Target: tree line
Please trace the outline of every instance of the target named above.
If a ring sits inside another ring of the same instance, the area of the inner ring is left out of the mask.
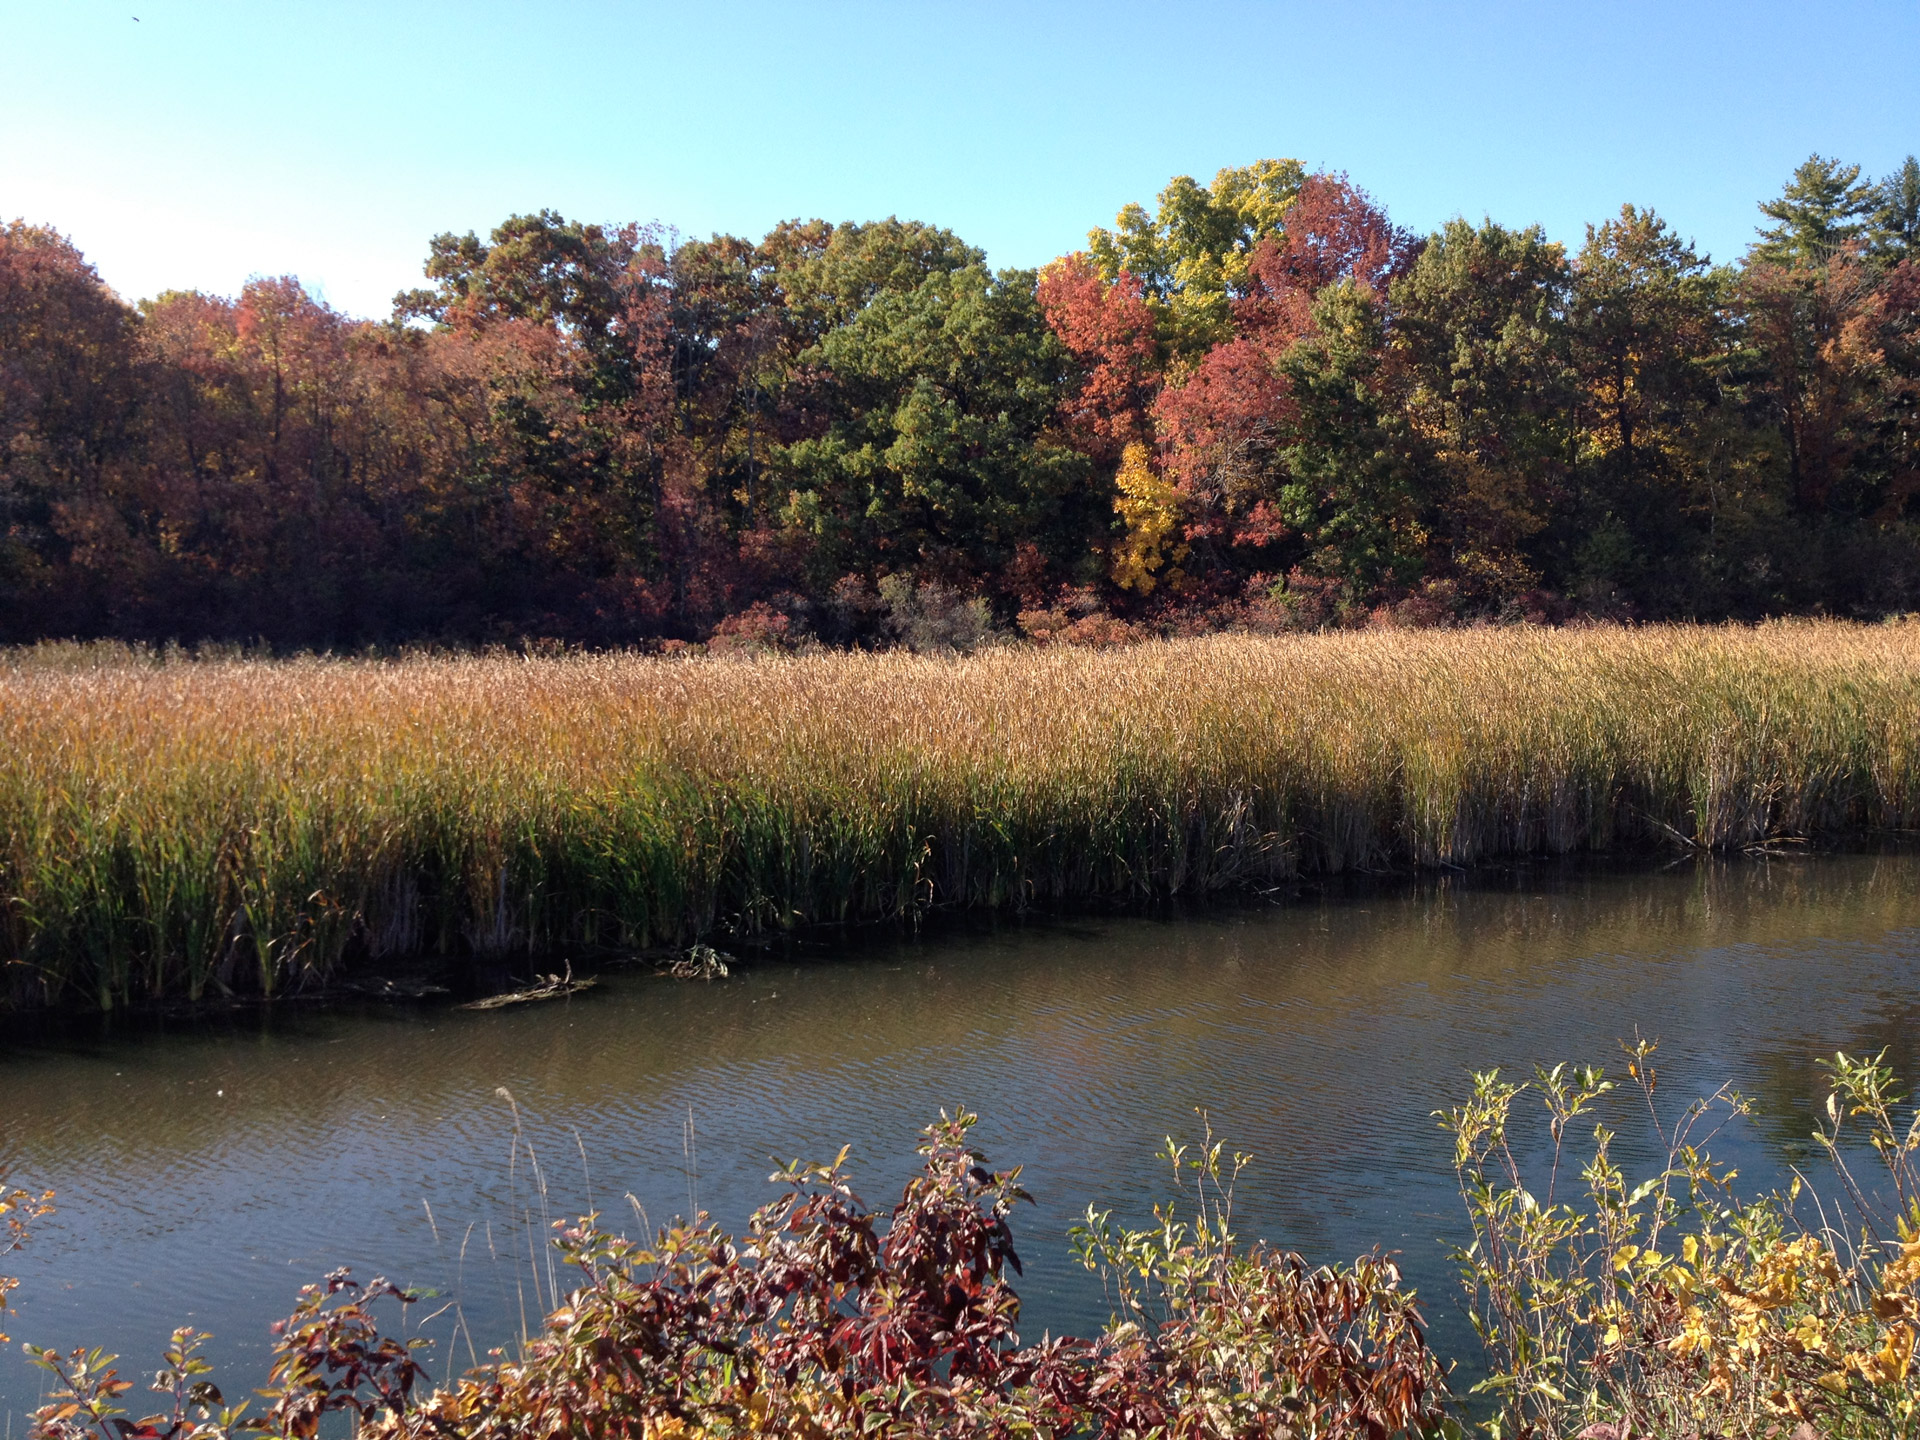
[[[281,648],[488,642],[968,645],[997,631],[1084,642],[1209,628],[1570,618],[1715,619],[1812,612],[1869,617],[1920,605],[1920,162],[1873,183],[1856,167],[1815,155],[1795,172],[1738,264],[1715,264],[1652,212],[1626,205],[1571,253],[1540,230],[1456,220],[1420,239],[1345,177],[1276,159],[1172,184],[1042,270],[990,270],[982,251],[932,224],[788,222],[758,240],[583,223],[547,211],[430,242],[424,287],[401,294],[384,321],[342,315],[289,278],[252,280],[236,298],[177,291],[129,305],[56,230],[16,221],[0,230],[0,636],[259,641]]]

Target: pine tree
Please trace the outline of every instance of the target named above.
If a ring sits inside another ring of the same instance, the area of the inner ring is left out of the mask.
[[[1878,186],[1879,207],[1874,217],[1874,253],[1891,264],[1904,260],[1920,260],[1920,161],[1910,154],[1902,165]]]
[[[1761,203],[1762,213],[1778,223],[1760,230],[1760,240],[1750,249],[1747,261],[1786,265],[1823,265],[1834,253],[1865,236],[1879,200],[1876,187],[1860,180],[1860,165],[1849,166],[1815,154],[1797,168],[1779,200]]]

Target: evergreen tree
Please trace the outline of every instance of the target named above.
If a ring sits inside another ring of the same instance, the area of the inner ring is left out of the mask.
[[[1891,264],[1906,260],[1920,260],[1920,161],[1910,154],[1902,165],[1878,186],[1879,207],[1874,217],[1874,253]]]
[[[1875,186],[1860,180],[1860,165],[1847,165],[1815,154],[1799,166],[1779,199],[1761,204],[1762,213],[1777,223],[1759,230],[1760,240],[1749,250],[1748,261],[1783,265],[1819,265],[1849,244],[1865,238],[1880,198]]]
[[[1570,274],[1564,251],[1537,226],[1515,231],[1489,221],[1478,227],[1456,218],[1432,237],[1410,271],[1391,286],[1393,344],[1409,369],[1408,423],[1432,450],[1439,531],[1464,592],[1485,601],[1502,601],[1540,582],[1530,549],[1558,498],[1571,452],[1569,430],[1578,390],[1569,355],[1566,315]]]

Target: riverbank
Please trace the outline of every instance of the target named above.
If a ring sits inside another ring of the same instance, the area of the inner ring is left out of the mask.
[[[14,652],[0,666],[0,886],[8,900],[0,944],[8,1004],[110,1006],[230,992],[279,993],[436,954],[496,965],[512,954],[640,948],[830,924],[913,919],[932,909],[1008,909],[1253,891],[1347,870],[1469,865],[1502,856],[1672,847],[1720,850],[1906,829],[1920,810],[1920,625],[1801,622],[1748,628],[1532,629],[1206,638],[1105,651],[1011,648],[951,660],[901,654],[836,654],[732,660],[608,655],[264,661],[163,659],[115,651]]]
[[[921,1165],[890,1212],[869,1209],[853,1188],[847,1144],[829,1165],[790,1161],[768,1178],[778,1190],[735,1237],[696,1204],[674,1221],[634,1240],[605,1227],[599,1213],[551,1220],[548,1188],[513,1094],[510,1168],[526,1160],[550,1242],[543,1268],[529,1204],[523,1212],[528,1250],[512,1259],[522,1318],[520,1344],[479,1357],[457,1292],[418,1321],[403,1312],[431,1294],[334,1268],[271,1327],[261,1416],[245,1420],[210,1381],[212,1332],[177,1327],[154,1385],[172,1404],[135,1422],[114,1402],[132,1388],[104,1349],[21,1347],[47,1377],[30,1421],[33,1440],[104,1440],[118,1431],[308,1440],[326,1414],[344,1411],[368,1440],[464,1440],[523,1434],[712,1439],[743,1434],[829,1435],[1353,1435],[1420,1440],[1474,1433],[1576,1440],[1635,1434],[1732,1436],[1903,1440],[1920,1417],[1913,1320],[1920,1317],[1920,1244],[1904,1221],[1920,1203],[1897,1109],[1903,1085],[1883,1055],[1816,1060],[1828,1094],[1815,1139],[1840,1227],[1796,1168],[1792,1189],[1740,1193],[1706,1148],[1757,1112],[1729,1083],[1694,1101],[1656,1094],[1660,1044],[1636,1037],[1622,1080],[1593,1065],[1537,1066],[1528,1080],[1477,1070],[1463,1099],[1439,1112],[1471,1241],[1448,1249],[1485,1364],[1450,1362],[1427,1330],[1433,1298],[1406,1284],[1397,1253],[1377,1246],[1345,1265],[1239,1236],[1240,1200],[1255,1158],[1220,1141],[1203,1111],[1197,1143],[1163,1142],[1172,1182],[1143,1229],[1094,1204],[1066,1233],[1074,1262],[1097,1277],[1109,1310],[1094,1334],[1023,1340],[1013,1219],[1032,1203],[1021,1165],[990,1171],[965,1109],[944,1110],[920,1135]],[[1567,1122],[1619,1107],[1642,1106],[1654,1173],[1629,1192],[1606,1124],[1563,1149]],[[0,1261],[19,1250],[55,1196],[7,1189],[0,1169]],[[1847,1162],[1874,1151],[1885,1165],[1863,1190]],[[440,1380],[429,1325],[451,1319]],[[1530,1128],[1552,1136],[1546,1154],[1525,1143]],[[547,1318],[526,1324],[527,1290]]]

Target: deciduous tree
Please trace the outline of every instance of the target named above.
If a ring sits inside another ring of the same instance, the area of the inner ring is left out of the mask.
[[[1567,509],[1558,565],[1561,582],[1596,605],[1632,593],[1660,614],[1679,608],[1713,539],[1708,533],[1716,494],[1703,480],[1714,465],[1726,470],[1722,427],[1716,421],[1732,336],[1725,312],[1732,275],[1715,269],[1653,212],[1625,205],[1617,218],[1592,227],[1572,266],[1569,335],[1578,395],[1578,497]]]
[[[1163,339],[1175,359],[1191,361],[1232,336],[1231,303],[1247,286],[1253,254],[1261,241],[1277,234],[1306,177],[1299,161],[1267,159],[1246,167],[1221,169],[1208,187],[1187,176],[1175,177],[1160,194],[1153,214],[1134,202],[1121,209],[1112,230],[1097,228],[1089,232],[1089,253],[1107,281],[1117,280],[1123,271],[1138,280],[1160,319]]]
[[[1289,384],[1293,405],[1292,441],[1283,452],[1286,480],[1280,495],[1281,512],[1308,546],[1307,563],[1312,571],[1341,581],[1351,602],[1362,602],[1378,592],[1403,590],[1423,576],[1429,537],[1423,513],[1431,501],[1421,493],[1415,448],[1385,342],[1382,296],[1353,278],[1321,288],[1312,307],[1310,331],[1287,352],[1279,367]]]
[[[821,433],[784,447],[780,462],[790,492],[783,517],[817,547],[811,567],[823,581],[852,572],[907,571],[929,579],[975,583],[1009,563],[1022,540],[1056,553],[1087,534],[1069,512],[1090,507],[1086,461],[1056,436],[1055,417],[1068,356],[1036,303],[1034,274],[1010,270],[996,276],[952,238],[892,224],[844,231],[794,278],[806,287],[788,301],[840,318],[798,361],[812,372],[825,425]]]

